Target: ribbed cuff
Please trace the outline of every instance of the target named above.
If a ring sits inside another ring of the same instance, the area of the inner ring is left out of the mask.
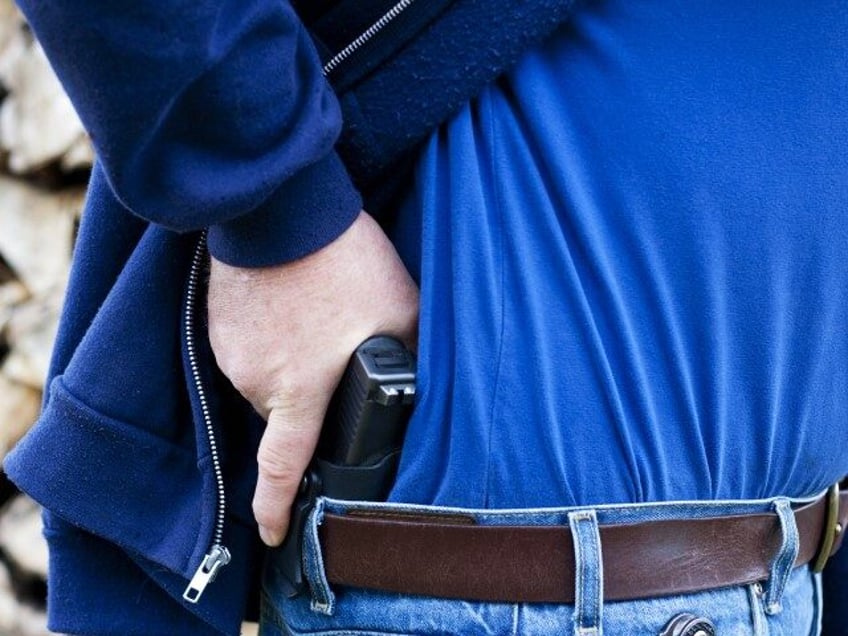
[[[246,267],[264,267],[292,261],[318,250],[333,241],[347,229],[357,217],[362,207],[362,201],[338,155],[333,151],[329,156],[305,168],[284,183],[258,208],[245,216],[208,228],[208,245],[210,253],[217,259],[233,266]]]

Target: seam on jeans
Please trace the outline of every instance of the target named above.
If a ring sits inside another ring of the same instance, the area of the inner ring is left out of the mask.
[[[502,367],[505,327],[505,282],[503,218],[503,210],[498,180],[494,179],[496,164],[496,156],[498,145],[496,138],[491,94],[485,90],[480,97],[480,104],[488,113],[491,150],[489,154],[489,179],[491,183],[492,199],[499,222],[497,226],[498,236],[498,255],[500,304],[498,320],[500,321],[495,368],[494,385],[489,416],[486,455],[486,472],[483,499],[483,507],[489,507],[490,482],[492,475],[492,454],[491,450],[495,425],[494,421],[499,395],[500,378]]]
[[[576,524],[579,545],[578,550],[580,554],[580,564],[577,590],[575,600],[577,604],[577,620],[579,629],[582,630],[585,619],[585,585],[587,569],[585,545],[582,536],[582,531],[580,523]]]
[[[593,561],[596,565],[595,569],[597,573],[594,582],[594,601],[592,611],[593,633],[598,633],[600,629],[601,618],[600,611],[601,605],[603,601],[602,597],[603,591],[603,566],[600,551],[601,553],[600,540],[597,518],[593,510],[591,514],[590,526],[586,531],[591,534],[591,540],[589,543],[589,551],[591,552]]]
[[[516,603],[513,607],[513,617],[512,628],[511,632],[512,636],[518,636],[519,632],[519,623],[520,605]]]
[[[814,636],[822,632],[823,627],[822,623],[823,619],[822,577],[821,573],[814,573],[810,570],[809,575],[813,583],[814,601],[814,619],[811,626],[810,636]]]
[[[753,636],[760,636],[762,628],[760,615],[761,609],[760,601],[757,584],[755,583],[746,586],[746,594],[748,599],[752,632],[753,632]]]
[[[735,500],[726,499],[708,500],[682,500],[624,504],[593,504],[593,509],[607,516],[611,515],[630,514],[649,509],[663,515],[663,519],[684,518],[698,519],[713,516],[725,516],[731,514],[766,513],[773,512],[774,501],[778,498],[774,498]],[[418,504],[401,504],[394,502],[351,501],[322,497],[323,500],[332,506],[331,512],[347,512],[351,510],[369,510],[380,511],[401,509],[421,514],[449,514],[491,517],[500,517],[514,515],[525,516],[529,514],[565,514],[578,510],[577,506],[542,507],[490,509],[449,506],[437,506]],[[793,505],[798,506],[812,503],[824,495],[827,490],[822,490],[813,495],[787,498]],[[684,513],[674,513],[677,509],[695,507],[695,511],[688,510]],[[672,513],[662,514],[669,509]]]
[[[289,631],[278,610],[276,604],[263,586],[260,592],[260,622],[263,623],[270,621],[273,627],[277,628],[279,631],[287,633]]]

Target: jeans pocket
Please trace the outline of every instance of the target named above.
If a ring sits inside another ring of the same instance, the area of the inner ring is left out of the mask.
[[[395,631],[389,627],[377,629],[369,616],[364,614],[354,621],[348,616],[341,617],[337,614],[331,616],[315,613],[309,609],[309,599],[304,596],[293,599],[275,600],[263,593],[258,636],[408,636],[403,632]]]
[[[822,607],[822,596],[820,575],[813,574],[806,565],[794,569],[789,578],[780,611],[772,614],[766,612],[763,586],[756,584],[749,586],[749,596],[755,636],[798,636],[803,634],[817,636],[821,633]]]

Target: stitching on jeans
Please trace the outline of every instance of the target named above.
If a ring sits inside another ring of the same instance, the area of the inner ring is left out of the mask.
[[[585,617],[584,611],[585,609],[585,594],[584,590],[587,568],[582,526],[580,516],[575,516],[578,545],[578,552],[580,556],[580,564],[578,582],[578,588],[575,599],[578,603],[577,611],[578,625],[578,629],[582,630]],[[583,514],[587,513],[578,513],[578,515]]]
[[[596,575],[593,580],[594,594],[591,620],[594,628],[598,627],[600,620],[599,606],[601,601],[601,578],[602,574],[601,570],[599,536],[596,517],[592,510],[586,531],[589,536],[589,548],[595,567]]]
[[[585,588],[586,576],[588,568],[586,560],[586,552],[584,542],[582,525],[578,519],[577,530],[580,547],[578,549],[580,554],[580,558],[579,591],[578,620],[579,629],[583,630],[583,624],[585,620]]]
[[[381,510],[362,510],[354,509],[348,512],[344,516],[364,518],[373,518],[414,523],[428,524],[461,525],[476,525],[477,521],[474,517],[466,515],[452,514],[444,514],[420,512],[412,512]]]
[[[601,558],[601,551],[599,531],[596,519],[593,512],[593,522],[588,530],[591,532],[591,547],[592,548],[596,574],[595,579],[595,591],[592,622],[596,628],[600,626],[601,617],[600,612],[602,600],[602,580],[603,572]]]
[[[706,501],[700,500],[687,500],[633,504],[597,504],[593,508],[605,516],[622,514],[627,515],[640,514],[647,510],[655,512],[660,519],[698,519],[735,514],[767,514],[773,511],[774,497],[765,499],[735,500],[722,499]],[[445,506],[437,506],[442,512],[476,516],[488,519],[534,514],[565,515],[576,510],[577,506],[563,507],[535,507],[518,509],[512,508],[493,510],[489,509]],[[389,510],[401,507],[405,510],[416,511],[426,514],[430,514],[434,506],[380,502],[345,501],[326,497],[321,498],[328,503],[328,509],[334,512],[369,509],[378,510]],[[787,498],[792,503],[799,506],[811,504],[827,492],[821,491],[813,495],[797,498]],[[626,519],[617,523],[627,523]]]
[[[747,586],[747,592],[751,615],[751,619],[753,632],[753,636],[763,636],[767,633],[764,623],[764,611],[762,601],[763,592],[761,586],[757,583]]]

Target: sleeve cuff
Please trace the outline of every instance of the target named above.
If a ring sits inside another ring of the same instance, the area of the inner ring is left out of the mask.
[[[245,267],[265,267],[296,260],[325,246],[342,234],[356,219],[362,207],[361,197],[354,187],[341,160],[333,151],[329,156],[305,168],[289,179],[256,209],[245,216],[208,228],[208,245],[210,253],[217,259],[232,266]]]

